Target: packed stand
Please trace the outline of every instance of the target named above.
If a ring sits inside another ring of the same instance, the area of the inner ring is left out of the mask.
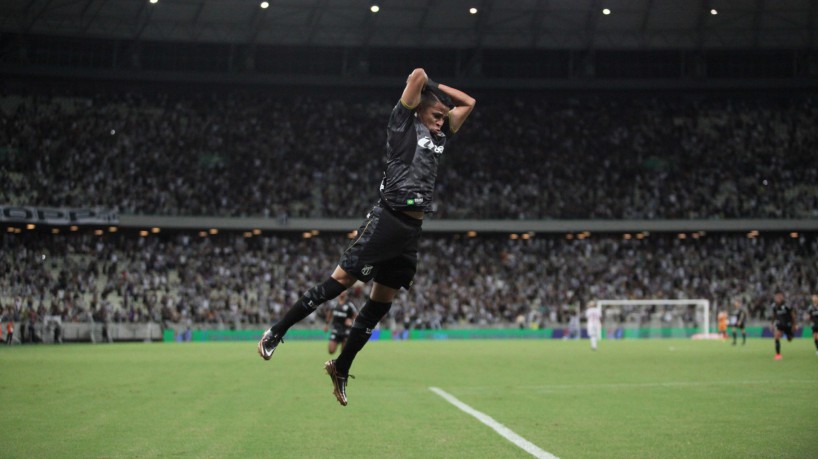
[[[744,234],[712,234],[682,240],[670,235],[651,235],[640,240],[601,235],[571,240],[556,236],[536,235],[529,240],[494,237],[468,237],[457,235],[428,235],[421,244],[419,270],[412,288],[399,294],[385,326],[413,328],[488,327],[550,327],[568,323],[570,316],[592,299],[708,298],[716,310],[728,308],[734,298],[742,298],[754,320],[767,320],[773,291],[780,287],[794,306],[804,308],[810,295],[818,291],[818,239],[812,235],[770,235],[750,239]],[[5,320],[38,320],[49,314],[71,322],[148,322],[236,329],[261,329],[273,322],[301,295],[303,289],[324,280],[334,267],[346,242],[345,236],[321,234],[312,238],[284,235],[196,237],[184,234],[143,237],[132,235],[46,235],[31,233],[3,235],[0,256],[0,304]],[[664,321],[666,326],[694,326],[681,310],[628,308],[613,320],[625,322]],[[352,300],[361,305],[369,287],[354,287]],[[324,314],[313,314],[303,325],[322,325]]]
[[[437,218],[569,219],[818,218],[818,98],[811,95],[764,97],[667,94],[660,96],[483,96],[468,123],[447,145],[437,183]],[[106,207],[124,214],[360,218],[375,201],[383,168],[386,120],[398,96],[310,96],[250,94],[158,95],[108,93],[85,97],[57,97],[38,95],[7,95],[0,98],[0,174],[7,179],[0,193],[0,204],[22,206]]]

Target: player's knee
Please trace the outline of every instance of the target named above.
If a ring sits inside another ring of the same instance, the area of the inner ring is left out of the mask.
[[[306,306],[314,310],[327,301],[335,298],[348,288],[333,278],[330,278],[321,284],[314,286],[303,295],[305,307]]]

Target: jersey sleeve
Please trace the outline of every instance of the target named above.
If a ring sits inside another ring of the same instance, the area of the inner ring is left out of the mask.
[[[398,159],[405,163],[411,162],[415,152],[415,145],[417,141],[416,131],[414,127],[415,119],[415,114],[414,110],[406,106],[402,101],[398,101],[391,113],[389,120],[387,132],[387,159]]]
[[[405,132],[408,127],[412,125],[412,121],[414,114],[414,110],[406,106],[402,100],[399,100],[392,111],[389,119],[388,128],[390,131]]]

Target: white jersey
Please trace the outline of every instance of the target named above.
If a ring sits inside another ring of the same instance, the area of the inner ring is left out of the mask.
[[[587,324],[589,328],[593,326],[595,327],[599,327],[601,322],[601,316],[602,316],[600,308],[597,306],[593,306],[595,307],[588,308],[585,313],[587,321]]]
[[[596,343],[598,339],[601,339],[602,332],[601,321],[602,315],[601,308],[597,306],[594,306],[586,309],[585,314],[587,321],[587,331],[588,335],[591,340],[591,347],[595,350],[597,345]]]

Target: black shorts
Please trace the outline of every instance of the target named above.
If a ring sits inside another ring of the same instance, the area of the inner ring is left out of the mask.
[[[742,322],[740,322],[730,326],[734,328],[735,329],[745,329],[745,324]]]
[[[364,282],[374,279],[378,283],[396,289],[404,288],[408,289],[411,285],[416,271],[422,221],[391,209],[381,204],[376,204],[369,213],[365,222],[359,227],[357,235],[344,252],[338,265],[355,278]]]
[[[776,323],[776,329],[783,333],[782,334],[787,336],[788,340],[794,338],[794,333],[792,328],[792,324],[784,323]]]
[[[339,342],[344,342],[347,338],[349,334],[349,328],[345,327],[341,328],[332,328],[331,333],[329,339],[331,341]]]
[[[812,328],[813,334],[818,333],[818,324],[813,324]]]

